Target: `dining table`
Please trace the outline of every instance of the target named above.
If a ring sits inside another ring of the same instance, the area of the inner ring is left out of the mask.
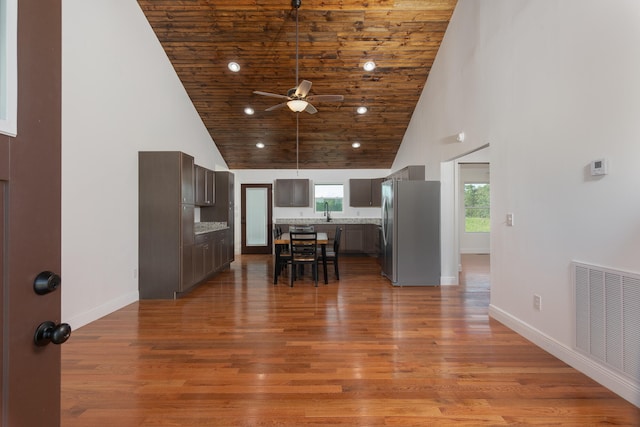
[[[277,283],[280,252],[278,245],[290,245],[290,236],[288,232],[286,232],[274,238],[275,254],[276,258],[274,264],[274,284]],[[323,263],[324,283],[328,284],[327,272],[326,253],[326,246],[329,241],[328,236],[326,232],[316,232],[317,238],[317,244],[320,245],[321,249]]]

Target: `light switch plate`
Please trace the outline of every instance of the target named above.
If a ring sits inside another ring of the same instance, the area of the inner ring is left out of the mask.
[[[514,224],[514,217],[513,213],[507,213],[506,218],[507,227],[508,226],[513,226]]]

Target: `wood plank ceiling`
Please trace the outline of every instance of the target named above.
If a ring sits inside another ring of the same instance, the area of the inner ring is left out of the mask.
[[[298,165],[302,169],[390,168],[423,88],[454,9],[457,0],[303,0],[298,12],[299,40],[299,79],[313,82],[310,95],[344,94],[344,102],[313,102],[319,113],[294,113],[286,107],[269,112],[263,111],[282,100],[253,94],[254,90],[286,95],[289,89],[296,86],[296,11],[290,0],[137,0],[155,32],[212,138],[231,169],[295,169]],[[363,64],[372,59],[378,67],[368,73],[363,68]],[[227,66],[231,60],[242,66],[238,73],[231,72]],[[298,157],[296,153],[296,114],[299,120]],[[366,106],[369,112],[361,115],[356,112],[358,106]],[[245,107],[254,108],[255,115],[244,114]],[[261,150],[255,146],[259,141],[266,145]],[[352,148],[352,142],[360,142],[360,148]]]

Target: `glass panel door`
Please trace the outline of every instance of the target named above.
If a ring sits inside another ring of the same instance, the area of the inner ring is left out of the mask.
[[[246,234],[247,232],[246,243],[247,246],[264,246],[268,245],[267,226],[267,188],[246,188]]]

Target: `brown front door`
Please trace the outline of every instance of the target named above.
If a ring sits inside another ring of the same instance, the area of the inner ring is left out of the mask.
[[[242,254],[270,254],[272,250],[272,184],[241,184],[241,226]]]
[[[1,427],[47,427],[60,425],[60,346],[52,344],[37,346],[34,341],[35,331],[42,322],[50,321],[57,326],[61,321],[60,288],[41,296],[34,291],[34,280],[43,270],[60,274],[61,262],[61,11],[61,1],[19,0],[18,5],[17,45],[18,69],[17,137],[0,135],[0,269],[2,332]]]

